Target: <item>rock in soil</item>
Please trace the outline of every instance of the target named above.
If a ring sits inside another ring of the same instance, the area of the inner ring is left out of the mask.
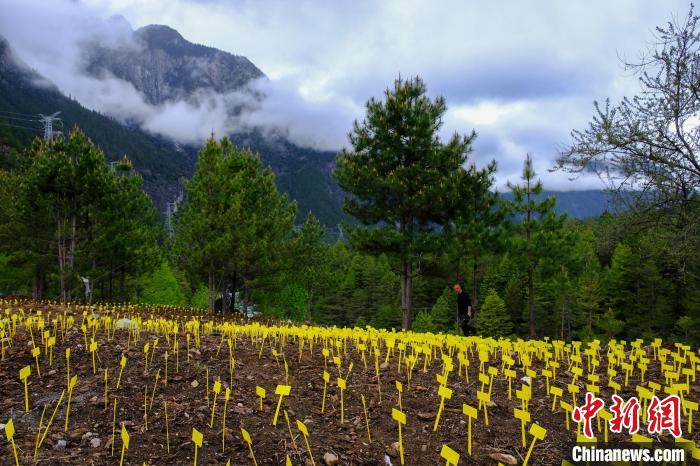
[[[335,454],[328,452],[324,454],[323,459],[326,466],[336,466],[338,463],[338,458]]]
[[[491,453],[489,456],[490,458],[503,464],[509,466],[517,466],[518,462],[514,456],[507,454],[498,452],[496,453]]]
[[[394,442],[386,449],[386,453],[391,457],[398,457],[400,454],[400,446],[399,442]]]

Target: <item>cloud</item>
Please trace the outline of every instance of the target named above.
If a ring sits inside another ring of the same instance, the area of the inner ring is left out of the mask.
[[[449,107],[442,134],[478,132],[473,158],[480,164],[493,158],[499,163],[498,185],[518,180],[525,152],[533,153],[537,170],[548,188],[587,188],[600,185],[596,179],[582,179],[573,184],[563,172],[549,173],[559,148],[568,142],[570,129],[583,127],[592,115],[592,100],[634,94],[637,83],[621,69],[619,55],[634,57],[649,45],[654,27],[675,16],[687,13],[688,0],[648,3],[629,0],[576,3],[551,0],[535,3],[518,1],[488,2],[453,0],[426,2],[418,0],[342,0],[335,2],[268,0],[122,0],[0,0],[0,29],[25,61],[85,104],[116,117],[140,122],[146,129],[192,143],[210,134],[254,128],[269,132],[283,131],[295,143],[325,149],[344,147],[353,120],[363,118],[364,104],[371,96],[380,97],[397,76],[423,76],[431,96],[445,95]],[[154,23],[166,24],[178,30],[186,39],[249,57],[270,79],[250,84],[268,97],[263,102],[251,102],[243,93],[199,95],[194,99],[157,106],[147,105],[133,87],[112,77],[98,80],[80,75],[80,43],[105,32],[111,41],[126,41],[132,28]],[[226,115],[226,105],[245,102],[251,110],[233,117]]]

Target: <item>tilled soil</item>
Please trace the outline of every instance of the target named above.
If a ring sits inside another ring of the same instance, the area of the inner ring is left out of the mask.
[[[513,417],[513,409],[521,406],[514,393],[522,385],[523,369],[516,366],[512,400],[508,400],[508,382],[500,373],[494,380],[488,416],[490,424],[486,427],[482,410],[472,424],[472,457],[467,454],[467,417],[462,414],[462,403],[477,407],[479,359],[471,355],[468,382],[454,370],[447,381],[454,394],[446,403],[436,432],[432,430],[439,404],[437,376],[443,365],[437,357],[423,373],[423,360],[418,360],[409,386],[404,368],[399,373],[396,354],[380,370],[381,401],[372,357],[368,351],[366,369],[360,354],[350,343],[342,364],[344,376],[352,360],[353,366],[344,395],[344,424],[340,423],[340,392],[336,380],[338,373],[331,360],[328,364],[330,379],[324,411],[321,415],[324,361],[321,344],[315,344],[311,355],[307,344],[300,361],[298,344],[290,339],[276,360],[267,343],[260,357],[260,343],[244,336],[236,340],[234,380],[230,383],[228,348],[219,334],[202,335],[200,349],[192,343],[189,363],[184,332],[180,327],[179,371],[175,366],[175,357],[170,348],[167,385],[165,378],[164,353],[169,347],[163,335],[142,330],[138,343],[129,342],[128,331],[117,329],[111,342],[101,330],[95,335],[98,346],[95,371],[79,324],[83,313],[69,309],[76,321],[63,342],[58,336],[51,366],[43,347],[39,362],[42,377],[37,376],[29,332],[22,325],[0,363],[0,425],[12,418],[16,431],[14,437],[20,464],[32,464],[40,419],[46,405],[43,424],[45,427],[67,382],[65,348],[71,347],[70,374],[79,378],[71,397],[68,429],[64,431],[67,393],[53,419],[43,444],[36,453],[36,464],[119,465],[122,444],[119,431],[123,423],[130,435],[130,444],[124,455],[124,465],[192,464],[194,460],[193,427],[203,432],[203,445],[197,452],[197,464],[254,464],[240,430],[243,426],[250,434],[257,464],[284,464],[287,454],[294,465],[311,464],[305,442],[294,421],[301,419],[308,428],[310,449],[316,464],[324,464],[324,454],[335,454],[339,464],[366,465],[401,464],[393,443],[398,441],[397,423],[391,417],[391,409],[399,406],[395,381],[403,382],[402,406],[408,421],[401,431],[406,465],[445,464],[439,453],[445,443],[462,455],[459,464],[496,465],[493,455],[510,454],[521,465],[528,449],[521,445],[520,422]],[[531,420],[548,430],[545,440],[535,443],[529,465],[557,465],[570,453],[576,434],[574,422],[567,431],[564,413],[558,407],[552,412],[552,398],[547,396],[543,378],[535,379],[530,404]],[[292,385],[291,395],[284,397],[277,426],[271,425],[279,397],[273,394],[279,384]],[[28,380],[29,412],[24,411],[24,385],[17,375],[24,365],[33,368]],[[1,464],[14,464],[12,449],[2,432],[0,459]],[[147,343],[152,347],[157,337],[159,343],[145,373],[143,346]],[[214,381],[220,379],[223,388],[216,399],[214,423],[210,428]],[[633,389],[640,381],[636,371],[621,394],[625,399],[636,394]],[[557,375],[557,386],[565,387],[572,380],[564,368]],[[366,398],[372,442],[368,440],[361,395]],[[226,406],[226,428],[222,431],[225,388],[231,387],[231,396]],[[255,386],[262,386],[268,392],[261,411]],[[659,377],[659,366],[654,362],[646,375],[647,382]],[[115,443],[112,447],[113,399],[117,400]],[[116,385],[122,354],[128,359],[117,390]],[[694,419],[693,432],[684,436],[698,442],[699,422]],[[104,390],[104,368],[108,371],[108,399],[105,407]],[[162,310],[164,317],[190,318],[185,314]],[[604,387],[600,395],[609,406],[612,392]],[[169,452],[166,443],[165,401],[168,410]],[[64,312],[64,308],[41,305],[44,312]],[[599,371],[602,387],[607,385],[604,362]],[[691,383],[692,400],[697,401],[698,383]],[[144,416],[144,394],[148,403],[147,428]],[[294,439],[293,443],[283,410],[288,414]],[[290,370],[285,384],[284,360]],[[579,404],[586,390],[582,381]],[[159,379],[153,396],[154,383],[159,368]],[[621,440],[626,437],[611,435],[610,440]],[[207,401],[207,369],[209,377],[209,397]],[[687,431],[687,419],[683,419],[683,431]],[[22,303],[26,312],[33,304]],[[144,319],[155,312],[148,310]],[[379,362],[384,363],[385,349]]]

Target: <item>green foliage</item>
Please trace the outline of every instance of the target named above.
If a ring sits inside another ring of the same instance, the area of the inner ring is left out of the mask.
[[[208,296],[209,292],[206,286],[199,286],[190,298],[189,305],[191,308],[202,309],[206,309],[208,306]]]
[[[537,316],[535,308],[535,269],[557,252],[566,250],[565,238],[562,234],[562,228],[565,217],[556,215],[555,211],[556,199],[552,197],[540,200],[535,199],[543,191],[543,184],[539,179],[535,181],[536,175],[532,161],[528,153],[525,160],[522,175],[523,185],[508,184],[514,198],[507,205],[507,209],[512,216],[519,217],[519,222],[513,226],[517,233],[511,237],[511,251],[515,257],[519,258],[527,271],[528,308],[527,315],[529,337],[534,338],[537,333]]]
[[[457,311],[456,304],[456,297],[454,291],[449,288],[445,288],[442,293],[438,298],[431,310],[429,316],[431,321],[434,325],[436,330],[443,332],[455,331],[456,315]]]
[[[424,312],[419,312],[416,317],[413,323],[412,331],[419,332],[425,332],[436,333],[438,330],[438,326],[434,323],[430,313]]]
[[[447,106],[441,96],[432,101],[423,82],[419,77],[404,81],[400,79],[395,81],[394,88],[386,91],[384,102],[372,98],[367,102],[365,120],[355,123],[349,136],[352,150],[344,150],[338,155],[334,175],[340,186],[350,195],[345,198],[344,210],[361,223],[348,228],[352,244],[364,251],[377,254],[384,253],[398,264],[401,281],[402,328],[411,328],[412,307],[411,282],[418,257],[435,249],[443,237],[442,231],[435,225],[445,225],[452,217],[462,189],[469,179],[469,173],[463,169],[475,135],[465,136],[454,135],[448,142],[442,143],[437,135]]]
[[[0,251],[8,255],[13,266],[29,271],[32,294],[37,298],[57,286],[62,301],[81,297],[83,287],[78,277],[89,277],[92,281],[94,299],[126,300],[130,293],[129,288],[138,288],[136,277],[148,272],[160,263],[158,241],[160,234],[157,215],[149,199],[141,189],[142,179],[130,170],[113,171],[109,169],[103,154],[77,127],[66,138],[45,142],[37,139],[22,155],[20,164],[14,172],[0,172],[0,177],[12,182],[0,190]],[[57,276],[56,282],[48,281]]]
[[[183,306],[187,304],[184,291],[183,291],[177,278],[171,267],[167,262],[163,262],[159,268],[150,274],[144,277],[143,284],[143,289],[139,301],[145,304]]]
[[[609,340],[617,337],[623,329],[625,325],[625,322],[617,318],[615,313],[612,309],[608,309],[605,313],[600,316],[596,323],[597,328],[602,332],[602,335],[605,340]]]
[[[277,191],[271,168],[261,166],[259,157],[244,149],[235,148],[228,139],[224,137],[219,143],[211,138],[200,152],[194,177],[186,184],[186,199],[178,221],[175,248],[181,264],[195,282],[206,281],[209,292],[208,308],[213,310],[216,293],[235,292],[239,286],[238,277],[244,277],[247,287],[254,287],[256,278],[269,276],[280,264],[280,256],[291,236],[296,206]]]
[[[401,327],[402,314],[401,309],[397,306],[385,305],[381,305],[376,311],[371,321],[371,326],[378,329],[395,329]]]
[[[505,337],[511,334],[513,327],[507,312],[504,301],[499,297],[495,290],[491,290],[487,295],[477,315],[477,327],[479,334],[483,336],[496,338],[501,337]]]
[[[274,315],[278,317],[298,322],[306,320],[307,302],[307,297],[306,290],[301,286],[297,284],[288,284],[281,289],[278,306],[274,311]]]

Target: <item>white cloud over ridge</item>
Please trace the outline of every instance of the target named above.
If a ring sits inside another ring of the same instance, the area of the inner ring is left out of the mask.
[[[332,2],[267,0],[85,0],[0,0],[0,33],[6,37],[22,59],[84,105],[126,121],[137,121],[147,130],[187,143],[197,143],[213,132],[218,135],[253,128],[269,131],[284,131],[294,143],[332,151],[346,144],[353,119],[362,118],[366,99],[380,96],[397,76],[422,75],[432,95],[445,95],[449,109],[443,127],[444,136],[477,130],[474,157],[478,165],[496,158],[499,168],[497,183],[500,188],[509,180],[517,183],[525,151],[533,154],[537,171],[548,189],[600,188],[598,179],[588,178],[571,182],[563,172],[549,173],[558,149],[569,140],[570,129],[583,127],[593,113],[592,100],[635,93],[635,81],[621,69],[619,55],[633,58],[649,44],[654,27],[688,11],[689,2],[680,0],[650,4],[629,0],[613,2],[598,0],[580,4],[553,0],[542,2],[485,2],[396,0],[383,2],[365,0]],[[115,43],[128,41],[130,29],[154,23],[165,24],[176,29],[188,40],[246,56],[271,79],[252,83],[252,87],[268,96],[261,102],[253,102],[248,95],[203,93],[187,100],[152,106],[129,84],[113,77],[93,78],[82,73],[81,43],[98,36]],[[230,117],[227,106],[246,103],[252,110]]]

